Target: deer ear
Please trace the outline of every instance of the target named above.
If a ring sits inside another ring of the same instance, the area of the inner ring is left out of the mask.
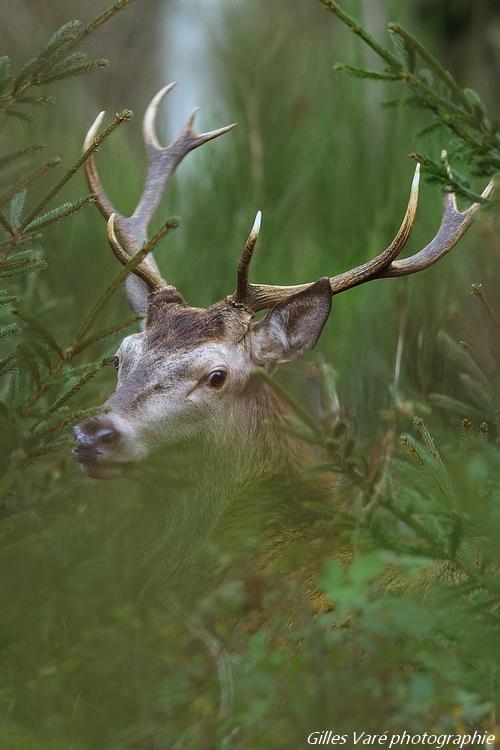
[[[296,359],[315,346],[331,311],[332,299],[330,283],[328,278],[324,277],[304,290],[295,294],[287,300],[279,303],[259,322],[251,330],[251,347],[254,361],[261,366],[279,364]]]

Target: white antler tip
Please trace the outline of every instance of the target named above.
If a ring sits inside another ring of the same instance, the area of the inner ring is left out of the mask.
[[[411,188],[414,190],[418,188],[420,179],[421,166],[419,162],[417,164],[414,175]]]
[[[253,226],[252,225],[251,235],[254,236],[258,237],[260,231],[261,225],[262,216],[262,212],[259,210],[256,215]]]
[[[174,81],[169,83],[160,89],[157,93],[153,99],[155,99],[161,101],[161,99],[175,87],[178,85],[178,81]]]
[[[442,149],[441,152],[440,157],[441,155],[441,160],[444,162],[446,162],[448,157],[447,151],[446,149]]]
[[[105,111],[101,111],[97,116],[94,122],[88,131],[83,144],[83,153],[89,148],[93,141],[105,115]]]
[[[496,186],[495,180],[493,178],[488,184],[482,193],[481,196],[483,199],[487,199],[492,195],[495,190]]]
[[[114,237],[114,227],[115,213],[112,213],[109,217],[107,224],[108,236]]]

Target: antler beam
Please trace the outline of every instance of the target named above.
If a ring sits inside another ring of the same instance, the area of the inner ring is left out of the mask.
[[[386,249],[372,260],[346,272],[330,278],[330,283],[332,295],[338,294],[360,284],[379,278],[385,278],[408,275],[424,270],[435,263],[450,251],[471,225],[482,204],[478,202],[473,204],[464,213],[457,209],[456,197],[451,188],[447,189],[444,196],[442,221],[438,232],[428,245],[412,256],[401,260],[395,260],[405,245],[411,231],[416,215],[420,171],[417,165],[411,188],[407,209],[400,228],[394,239]],[[239,280],[237,292],[227,299],[233,303],[243,304],[255,312],[264,309],[268,309],[310,286],[310,283],[288,286],[278,286],[249,283],[241,284]],[[247,251],[248,240],[238,268],[245,267],[245,279],[248,279],[248,267],[252,254]],[[496,185],[492,179],[480,196],[484,200],[490,198]],[[446,152],[442,151],[442,157],[451,176],[447,162]]]
[[[134,213],[128,218],[116,211],[104,191],[98,174],[93,154],[85,161],[85,173],[90,190],[95,194],[98,208],[107,220],[114,214],[112,226],[114,239],[116,228],[123,246],[121,250],[131,257],[146,244],[148,226],[177,167],[188,153],[198,147],[228,132],[234,127],[234,123],[218,129],[199,134],[194,131],[194,121],[197,110],[193,110],[185,125],[175,140],[165,148],[161,146],[156,131],[156,122],[159,107],[164,98],[176,86],[175,82],[167,85],[156,94],[147,108],[143,120],[143,136],[147,159],[147,171],[143,190]],[[133,310],[140,306],[139,312],[144,312],[145,299],[144,288],[138,288],[137,284],[149,283],[149,271],[144,272],[145,267],[141,264],[134,272],[142,281],[129,277],[126,281],[126,291]],[[96,136],[105,113],[101,112],[89,130],[83,144],[83,152],[87,150]],[[151,255],[146,264],[156,280],[161,277],[154,259]],[[169,286],[165,280],[165,286]]]
[[[162,277],[145,258],[134,269],[135,274],[146,283],[151,291],[159,291],[167,287],[167,283]],[[109,218],[107,226],[107,238],[113,253],[122,265],[126,265],[132,258],[123,248],[116,237],[114,226],[115,218],[114,212]]]

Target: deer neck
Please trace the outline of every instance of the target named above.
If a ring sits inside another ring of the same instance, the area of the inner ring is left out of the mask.
[[[247,397],[245,419],[239,419],[236,413],[232,421],[233,429],[227,433],[227,454],[232,457],[232,467],[226,464],[232,477],[233,487],[241,487],[255,482],[283,477],[289,480],[301,474],[306,467],[318,461],[311,447],[292,433],[293,421],[290,407],[283,397],[265,382],[259,379],[259,382]]]
[[[142,562],[136,572],[144,592],[148,590],[159,591],[163,586],[173,584],[181,588],[188,579],[191,563],[201,554],[207,540],[231,546],[238,535],[259,537],[268,524],[266,518],[280,516],[279,504],[285,504],[290,495],[282,488],[298,485],[301,472],[316,459],[310,450],[286,430],[291,424],[291,413],[285,401],[263,381],[249,396],[245,394],[245,413],[232,415],[232,429],[227,431],[222,443],[210,437],[171,449],[159,455],[152,480],[143,485],[148,511],[132,523],[132,534],[145,540]]]

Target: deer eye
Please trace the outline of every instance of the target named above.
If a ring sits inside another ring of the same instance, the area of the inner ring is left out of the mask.
[[[213,370],[208,377],[207,382],[212,388],[219,389],[223,386],[227,378],[227,373],[223,370]]]
[[[116,354],[113,358],[113,363],[116,369],[118,369],[120,364],[120,360],[118,356]]]

